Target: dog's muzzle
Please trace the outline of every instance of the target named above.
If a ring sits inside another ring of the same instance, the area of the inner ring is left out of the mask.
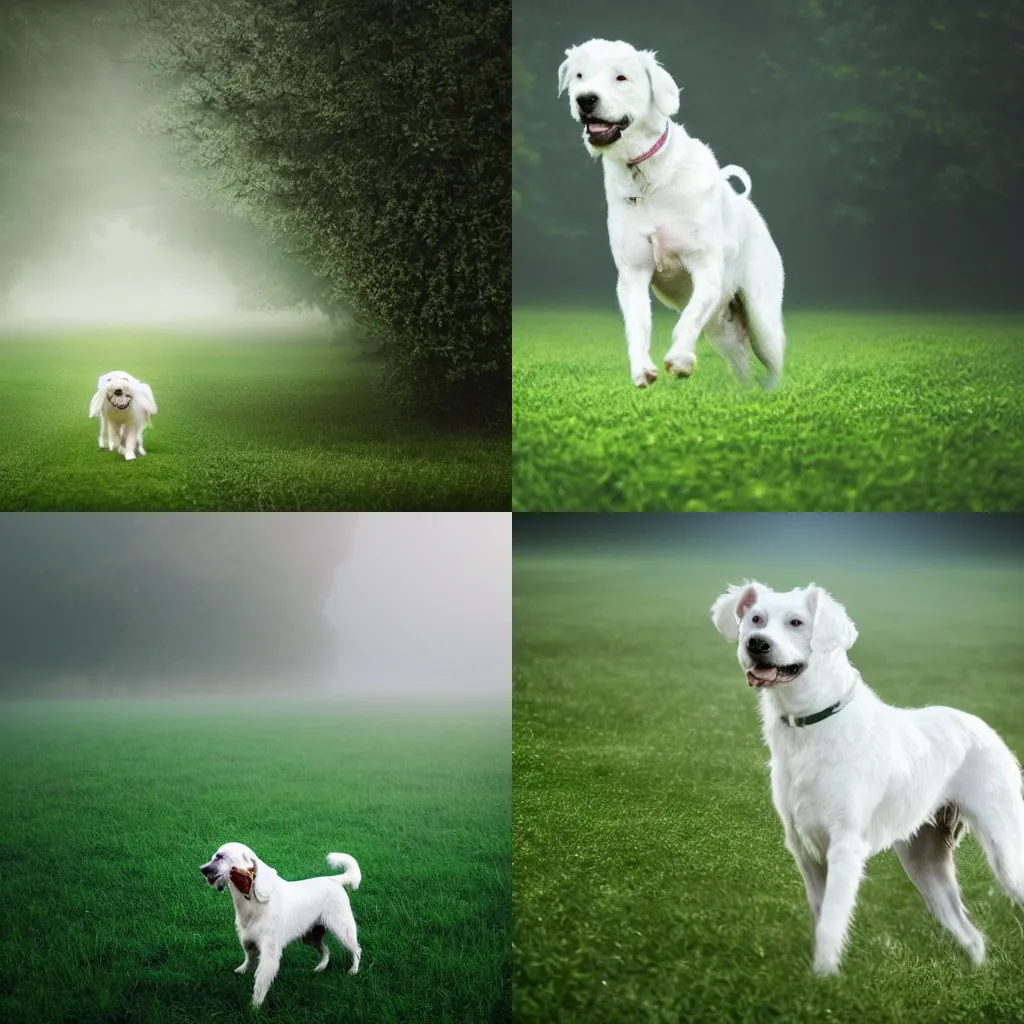
[[[127,394],[121,389],[117,389],[112,394],[108,394],[108,402],[120,411],[126,410],[131,404],[132,399],[131,395]]]
[[[630,122],[628,118],[624,118],[620,121],[616,122],[609,121],[596,116],[594,112],[599,102],[599,97],[595,94],[589,93],[577,96],[575,100],[580,119],[585,128],[587,142],[595,146],[605,146],[617,141]]]
[[[217,868],[208,864],[200,867],[200,871],[206,879],[209,885],[216,885],[219,891],[223,890],[225,882],[219,878],[219,872]]]

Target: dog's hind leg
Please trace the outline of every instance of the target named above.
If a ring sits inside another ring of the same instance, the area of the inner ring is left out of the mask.
[[[768,371],[763,382],[765,387],[771,389],[777,385],[781,377],[785,351],[785,333],[782,320],[781,307],[781,294],[778,302],[768,300],[766,296],[738,295],[734,301],[739,302],[746,316],[746,321],[750,343],[756,356]]]
[[[234,969],[234,973],[244,975],[248,970],[257,953],[257,947],[251,943],[243,943],[243,949],[245,954],[245,958],[242,964],[238,967]]]
[[[314,969],[314,972],[321,972],[327,967],[330,959],[330,952],[324,941],[326,930],[325,926],[321,924],[316,924],[307,933],[302,936],[301,941],[305,944],[311,945],[321,953],[321,959]]]
[[[968,920],[957,882],[953,857],[953,851],[962,828],[955,810],[951,808],[944,808],[937,814],[935,824],[926,823],[911,839],[894,844],[898,856],[908,876],[924,898],[930,910],[945,928],[951,932],[978,966],[985,960],[985,938]]]
[[[1020,770],[1012,754],[993,733],[995,744],[969,754],[952,786],[960,803],[962,813],[974,832],[998,881],[1019,906],[1024,907],[1024,795],[1022,791]]]
[[[750,366],[750,346],[746,323],[745,313],[739,300],[734,298],[726,309],[711,319],[705,327],[705,334],[711,343],[733,369],[739,381],[745,385],[749,380]]]
[[[361,950],[358,944],[356,926],[355,921],[350,911],[333,911],[322,918],[323,922],[351,954],[353,961],[348,973],[354,975],[358,971],[361,955]]]

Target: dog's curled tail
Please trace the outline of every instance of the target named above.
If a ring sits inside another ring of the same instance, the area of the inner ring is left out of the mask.
[[[326,860],[330,867],[336,869],[345,869],[343,874],[330,877],[339,884],[354,890],[358,888],[361,881],[361,872],[355,859],[346,853],[332,852],[327,854]]]
[[[744,188],[743,196],[749,197],[752,189],[751,180],[748,174],[743,168],[736,165],[728,165],[720,170],[723,178],[727,180],[734,177],[742,183]]]

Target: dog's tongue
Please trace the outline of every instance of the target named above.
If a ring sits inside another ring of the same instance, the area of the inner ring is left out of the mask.
[[[756,666],[747,671],[748,684],[753,687],[758,687],[772,683],[777,679],[778,673],[778,668],[771,666]]]
[[[596,122],[591,122],[586,126],[589,133],[594,134],[603,133],[611,130],[612,125],[606,123]]]

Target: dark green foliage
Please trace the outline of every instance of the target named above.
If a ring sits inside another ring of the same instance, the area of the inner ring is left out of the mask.
[[[191,173],[205,174],[207,199],[254,223],[321,284],[315,304],[327,310],[351,308],[382,344],[392,396],[408,412],[507,426],[510,379],[509,293],[510,281],[509,6],[496,3],[478,11],[456,0],[424,4],[363,1],[298,3],[183,0],[172,8],[151,4],[141,25],[148,39],[141,56],[177,93],[153,125],[175,139]]]
[[[851,659],[883,700],[899,705],[949,704],[985,718],[1019,755],[1024,754],[1024,720],[1020,715],[1019,564],[968,559],[927,564],[892,556],[870,562],[870,552],[839,541],[830,561],[790,554],[782,564],[764,544],[761,556],[737,555],[729,539],[690,555],[668,544],[638,556],[577,548],[570,554],[517,552],[514,580],[516,681],[513,743],[514,1005],[516,1021],[544,1024],[674,1024],[678,1022],[935,1024],[1024,1020],[1024,948],[1019,913],[996,883],[973,836],[957,852],[958,874],[971,919],[988,937],[988,962],[979,971],[933,917],[890,851],[869,861],[841,975],[823,980],[811,974],[812,924],[800,876],[783,844],[783,830],[773,807],[756,702],[729,647],[712,627],[708,608],[727,583],[755,577],[781,590],[817,581],[844,603],[861,631]]]

